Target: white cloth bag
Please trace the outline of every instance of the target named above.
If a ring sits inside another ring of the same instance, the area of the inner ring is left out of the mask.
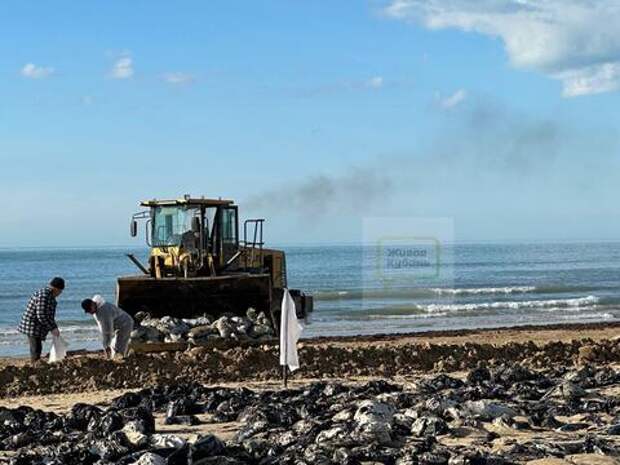
[[[300,368],[298,358],[297,347],[297,343],[303,330],[303,326],[299,322],[296,313],[295,304],[293,299],[288,290],[284,288],[284,293],[281,306],[280,339],[280,366],[287,365],[292,372]]]
[[[49,363],[53,363],[62,361],[66,356],[68,344],[61,336],[52,336],[52,344],[49,355]]]

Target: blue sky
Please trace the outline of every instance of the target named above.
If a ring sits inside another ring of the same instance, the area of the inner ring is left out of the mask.
[[[0,246],[76,246],[129,244],[127,221],[141,199],[192,194],[235,198],[240,203],[243,216],[266,216],[268,239],[278,243],[354,242],[362,238],[361,221],[368,216],[447,217],[454,220],[456,240],[534,239],[616,239],[618,231],[618,154],[620,46],[612,27],[619,11],[606,0],[586,16],[583,1],[545,2],[543,12],[525,2],[490,0],[473,4],[462,0],[430,1],[260,2],[186,1],[177,3],[153,1],[39,2],[24,0],[3,2],[0,6],[0,190],[5,208],[0,221]]]

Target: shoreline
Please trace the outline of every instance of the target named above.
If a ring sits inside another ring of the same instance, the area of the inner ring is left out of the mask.
[[[603,322],[573,323],[554,323],[546,325],[533,325],[529,324],[480,328],[474,329],[457,329],[435,330],[412,332],[386,333],[367,335],[345,336],[319,336],[307,339],[301,341],[324,342],[374,342],[387,341],[406,338],[426,338],[431,339],[453,337],[466,337],[479,334],[487,335],[491,333],[520,332],[529,332],[562,331],[581,330],[589,331],[616,330],[620,335],[620,321],[607,321]]]
[[[535,325],[529,324],[471,329],[454,329],[415,331],[392,333],[382,333],[355,335],[302,337],[299,342],[304,345],[329,344],[365,343],[371,344],[386,343],[414,343],[420,340],[435,340],[454,341],[480,335],[486,340],[509,336],[513,339],[519,339],[531,333],[538,339],[545,335],[552,339],[562,335],[562,340],[566,340],[570,335],[570,331],[580,331],[580,339],[587,337],[597,337],[602,338],[615,331],[620,336],[620,321],[605,321],[603,322],[571,323],[554,323],[546,325]],[[0,368],[9,363],[26,363],[29,359],[28,354],[22,355],[0,355]],[[215,347],[222,348],[247,347],[253,345],[272,344],[278,340],[268,341],[257,344],[244,342],[219,344]],[[100,354],[101,350],[78,349],[69,351],[68,354],[72,356],[91,355]]]

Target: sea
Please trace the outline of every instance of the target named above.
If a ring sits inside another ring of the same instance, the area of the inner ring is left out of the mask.
[[[426,250],[418,245],[391,247],[368,245],[297,246],[281,247],[286,253],[289,288],[299,288],[314,296],[314,311],[304,326],[303,337],[417,332],[421,331],[587,322],[611,322],[620,319],[620,242],[495,243],[456,243]],[[71,350],[99,348],[99,337],[92,317],[85,315],[80,306],[81,299],[100,293],[108,300],[115,301],[116,277],[139,272],[125,255],[130,252],[145,261],[147,249],[114,248],[41,249],[0,249],[0,356],[25,355],[28,351],[25,339],[16,329],[30,295],[43,286],[54,276],[63,276],[67,284],[65,292],[58,298],[57,322]]]

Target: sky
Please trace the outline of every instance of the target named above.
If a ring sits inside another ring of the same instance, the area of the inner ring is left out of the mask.
[[[0,220],[0,247],[110,246],[143,243],[128,237],[128,221],[142,199],[179,197],[186,193],[235,199],[244,218],[265,216],[267,241],[282,244],[358,242],[364,235],[363,222],[372,217],[447,218],[454,223],[455,240],[615,240],[620,232],[619,182],[620,72],[620,5],[614,0],[470,0],[268,1],[238,2],[220,1],[5,1],[0,4],[0,194],[4,208]]]

